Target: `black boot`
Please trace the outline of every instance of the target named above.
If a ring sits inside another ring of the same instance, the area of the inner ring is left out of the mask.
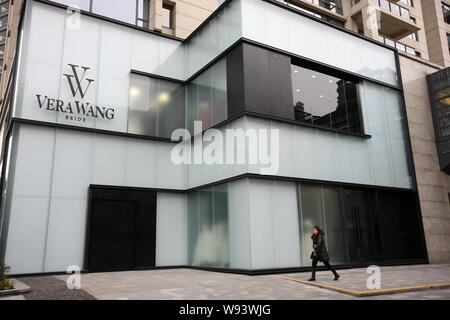
[[[313,271],[312,274],[311,278],[307,280],[310,281],[315,281],[316,280],[315,277],[315,273],[317,272]]]
[[[335,273],[335,276],[334,281],[338,281],[339,277],[340,278],[339,274]]]

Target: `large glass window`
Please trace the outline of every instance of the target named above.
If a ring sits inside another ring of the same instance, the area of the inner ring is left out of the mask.
[[[315,11],[309,8],[304,7],[298,3],[293,1],[294,0],[285,0],[286,5],[290,7],[294,8],[304,13],[306,13],[315,17],[326,21],[333,24],[340,26],[340,27],[344,27],[344,22],[341,21]],[[338,5],[337,4],[337,3],[333,1],[324,1],[320,0],[320,4],[320,5],[324,7],[328,7],[328,9],[333,8],[332,12],[333,11],[342,14],[342,6],[340,1]],[[315,0],[314,1],[318,2],[315,4],[319,4],[319,0]],[[309,0],[312,2],[313,0]]]
[[[91,11],[91,0],[51,0],[54,2],[60,3],[65,5],[72,6],[79,8],[84,11]]]
[[[148,28],[149,16],[149,4],[150,0],[51,0],[58,3],[79,7],[82,10],[90,12],[124,22],[147,28]]]
[[[450,54],[450,34],[448,33],[446,34],[448,43],[449,52]]]
[[[6,30],[5,30],[1,32],[0,33],[0,43],[3,43],[5,41],[6,37]]]
[[[343,11],[342,8],[342,4],[341,0],[319,0],[318,2],[320,6],[325,8],[331,11],[342,15]]]
[[[6,2],[5,2],[1,4],[0,5],[0,14],[3,14],[8,12],[9,10],[9,1],[8,1]]]
[[[362,133],[362,127],[360,117],[360,110],[357,92],[356,83],[351,81],[339,78],[315,71],[303,68],[296,65],[291,65],[291,71],[295,118],[298,122],[340,130]]]
[[[163,4],[162,13],[162,25],[164,28],[173,29],[173,6],[172,6],[168,4]]]
[[[444,21],[448,24],[450,24],[450,6],[444,3],[442,3],[442,9]]]
[[[314,225],[319,225],[325,232],[325,239],[329,252],[332,263],[339,264],[345,264],[349,262],[348,246],[346,236],[346,223],[345,218],[341,211],[340,191],[338,187],[334,187],[316,184],[301,183],[299,186],[299,209],[298,209],[300,225],[301,259],[303,267],[311,264],[310,256],[311,252],[311,236]]]
[[[227,92],[226,69],[226,60],[222,59],[189,83],[187,87],[187,128],[193,135],[194,131],[194,121],[202,121],[202,129],[205,130],[227,119],[228,112],[227,109]]]
[[[128,126],[128,132],[137,134],[153,136],[166,138],[170,138],[173,131],[179,128],[184,128],[185,110],[185,89],[183,84],[132,74],[130,88],[130,100]]]
[[[402,3],[412,7],[414,7],[414,3],[413,0],[400,0],[401,3],[402,1]]]
[[[6,28],[7,26],[8,18],[7,14],[6,16],[0,18],[0,29],[2,28]]]
[[[187,253],[188,265],[208,267],[226,268],[230,267],[229,229],[228,205],[228,184],[221,185],[192,192],[187,195],[187,206],[188,210],[187,221],[187,235],[188,239],[187,248]]]
[[[148,28],[149,28],[149,2],[151,1],[138,1],[137,4],[137,10],[138,8],[137,15],[137,25],[141,27]]]

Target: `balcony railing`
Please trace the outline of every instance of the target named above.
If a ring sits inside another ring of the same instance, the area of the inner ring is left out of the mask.
[[[385,44],[398,49],[399,51],[406,52],[412,55],[419,56],[419,54],[415,49],[411,47],[401,43],[388,38],[383,36],[379,36],[379,41]]]
[[[342,0],[304,0],[307,2],[320,6],[329,10],[335,13],[342,15],[343,13],[342,4]]]
[[[403,17],[409,20],[410,20],[410,14],[409,10],[405,8],[387,0],[378,0],[378,4],[380,7],[393,13],[396,15]]]

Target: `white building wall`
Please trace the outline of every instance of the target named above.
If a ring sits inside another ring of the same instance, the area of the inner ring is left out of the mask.
[[[157,225],[156,232],[156,266],[182,266],[186,265],[186,194],[170,193],[162,193],[158,192],[157,197],[157,217],[156,221]]]
[[[5,260],[11,267],[11,274],[64,271],[68,265],[83,265],[88,189],[90,184],[152,188],[177,189],[184,190],[184,168],[170,163],[170,143],[151,141],[30,125],[20,125],[14,133],[13,140],[16,150],[12,159],[11,167],[15,174],[10,179],[11,195],[10,218]],[[184,260],[182,252],[184,244],[184,198],[178,194],[163,194],[157,198],[158,207],[157,250],[157,264],[161,266],[170,263],[182,264]]]

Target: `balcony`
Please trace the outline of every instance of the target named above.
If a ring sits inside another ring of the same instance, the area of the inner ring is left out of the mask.
[[[285,0],[285,3],[293,5],[302,5],[310,9],[317,10],[315,11],[319,10],[323,13],[333,13],[341,16],[343,15],[342,0]],[[323,8],[327,10],[325,10],[321,9]]]
[[[357,24],[359,30],[364,30],[366,26],[364,24],[362,14],[363,9],[368,7],[375,8],[370,12],[374,12],[378,27],[378,33],[394,40],[399,40],[420,30],[411,19],[409,10],[390,1],[384,0],[374,0],[356,7],[355,4],[359,4],[361,1],[352,0],[353,7],[352,12],[352,18]]]
[[[398,40],[420,30],[411,19],[409,10],[390,1],[384,0],[377,0],[379,7],[379,28],[379,33],[385,35],[391,39]]]
[[[410,16],[409,9],[407,9],[392,2],[385,0],[378,0],[378,5],[382,8],[394,14],[395,15],[402,17],[408,20],[410,20]]]

